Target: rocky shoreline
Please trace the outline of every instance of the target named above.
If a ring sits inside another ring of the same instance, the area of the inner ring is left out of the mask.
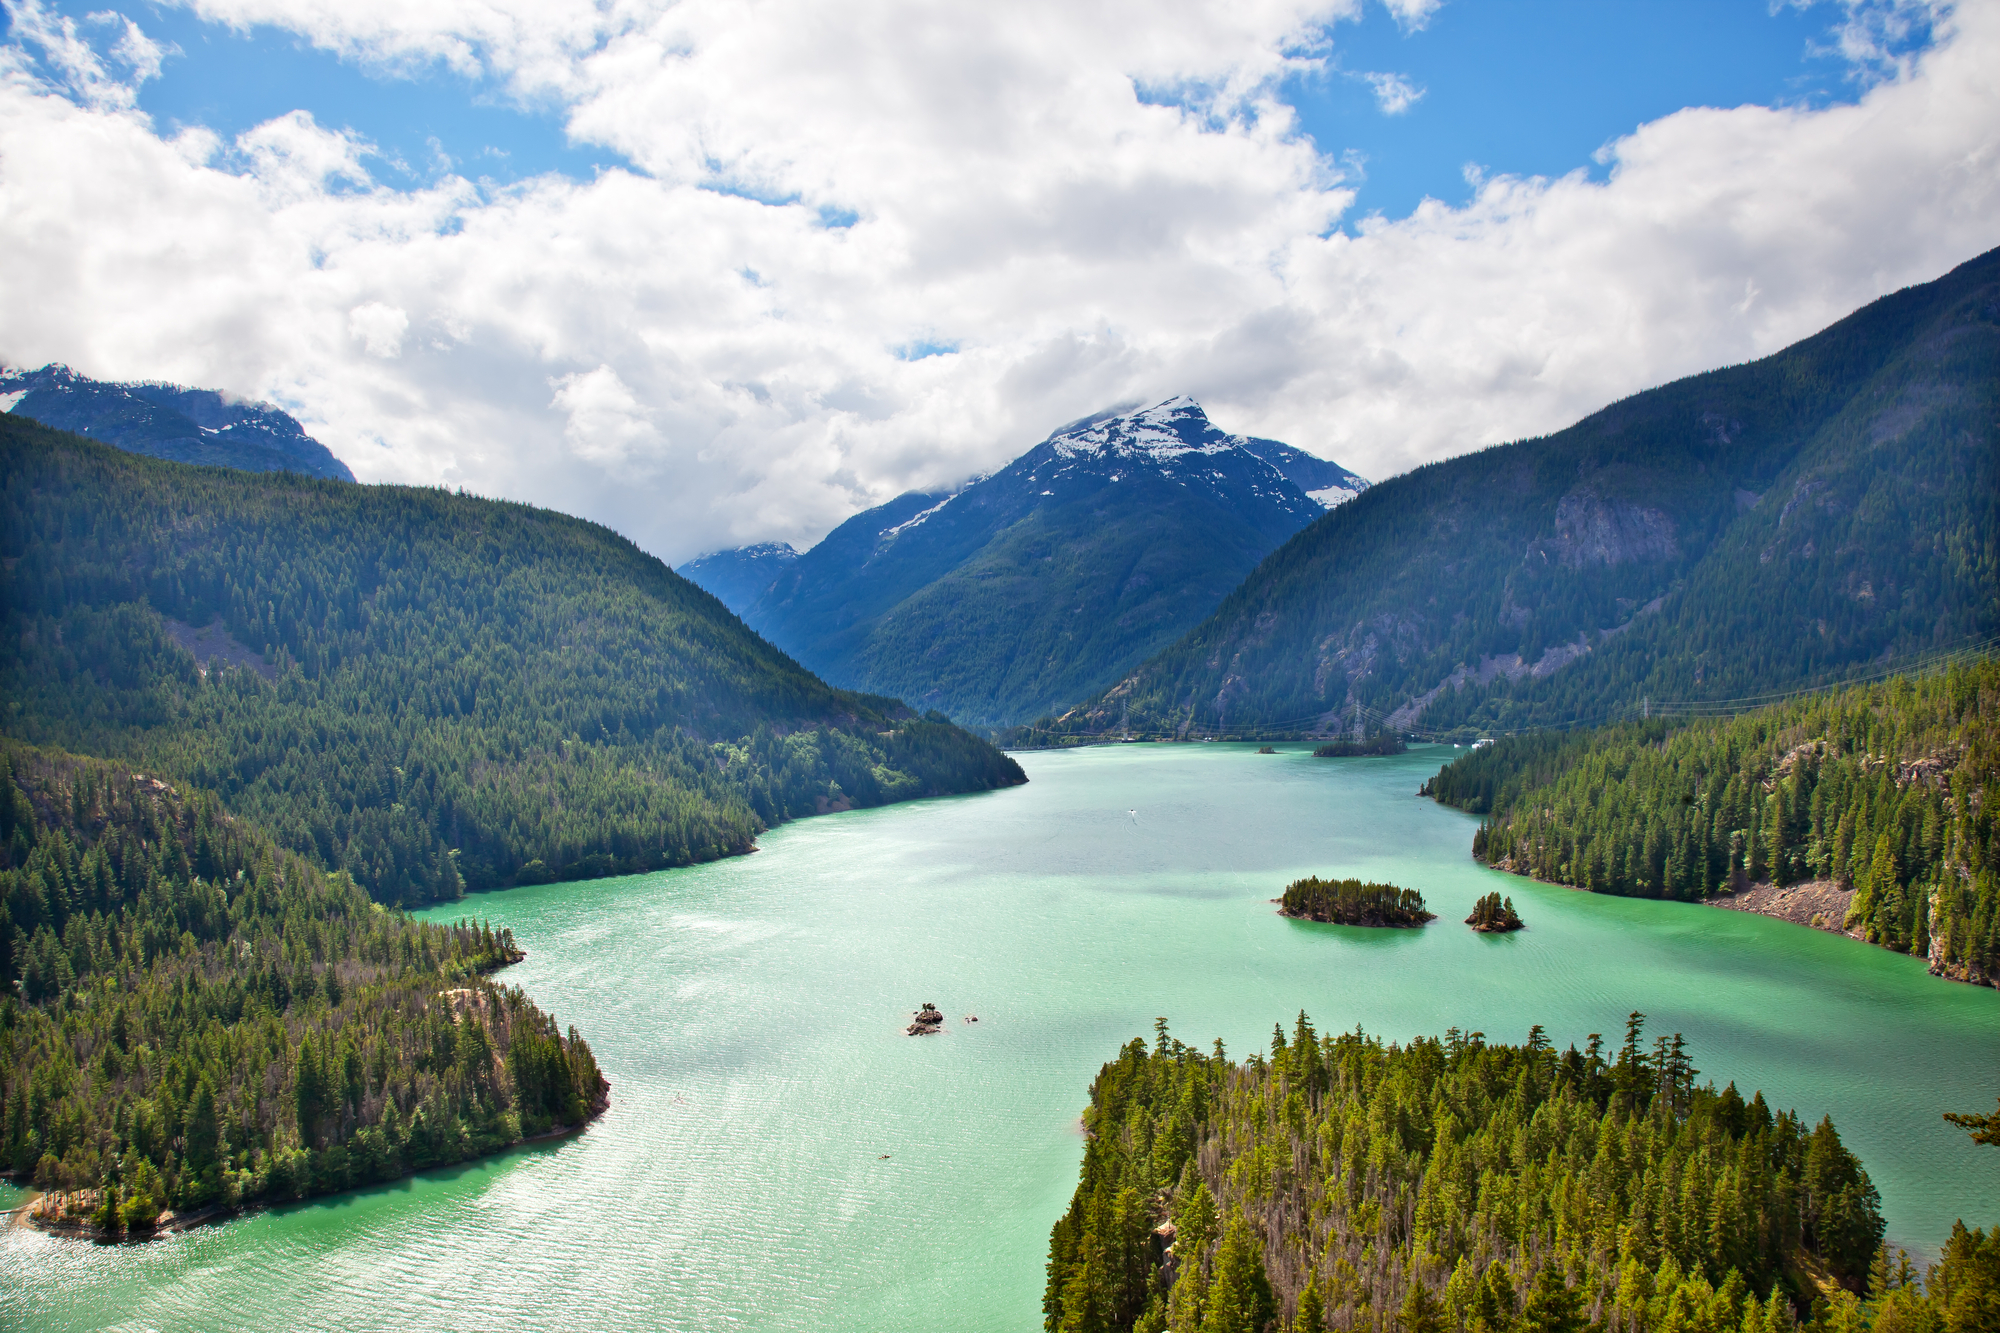
[[[1860,934],[1848,931],[1844,923],[1857,891],[1832,880],[1813,880],[1782,887],[1767,882],[1750,885],[1732,894],[1724,893],[1707,900],[1710,905],[1724,909],[1764,915],[1866,942]]]
[[[270,1205],[330,1198],[417,1175],[425,1171],[444,1169],[491,1157],[520,1146],[580,1134],[608,1110],[610,1102],[608,1081],[579,1124],[562,1126],[513,1140],[478,1156],[407,1171],[397,1176],[301,1198],[258,1199],[235,1205],[217,1203],[180,1213],[168,1208],[159,1214],[150,1226],[109,1230],[89,1220],[102,1203],[101,1190],[94,1188],[39,1193],[11,1212],[13,1222],[51,1235],[106,1244],[141,1243],[200,1226],[221,1222]]]
[[[184,1212],[164,1210],[148,1228],[110,1232],[88,1220],[101,1204],[101,1191],[94,1188],[76,1190],[40,1193],[12,1213],[16,1222],[48,1234],[109,1244],[141,1242],[236,1216],[248,1209],[215,1204]]]
[[[1859,891],[1824,878],[1782,887],[1766,882],[1751,885],[1733,894],[1721,894],[1706,901],[1712,906],[1764,915],[1874,945],[1862,931],[1846,928],[1846,915]],[[1927,963],[1930,974],[1946,980],[1979,986],[2000,987],[2000,977],[1989,976],[1964,963],[1952,964],[1945,962],[1942,940],[1933,934]]]

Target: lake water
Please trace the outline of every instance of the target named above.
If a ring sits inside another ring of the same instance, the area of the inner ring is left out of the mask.
[[[2000,1223],[2000,1155],[1941,1122],[1941,1109],[1990,1109],[2000,1077],[2000,993],[1930,979],[1917,961],[1784,923],[1707,908],[1589,896],[1480,869],[1467,856],[1474,821],[1412,794],[1450,751],[1426,747],[1394,759],[1323,760],[1232,745],[1135,745],[1023,756],[1027,788],[805,820],[767,834],[757,855],[688,870],[479,896],[466,909],[511,927],[530,957],[503,975],[589,1038],[613,1087],[610,1113],[580,1137],[334,1199],[273,1210],[141,1246],[93,1247],[15,1228],[0,1237],[0,1326],[38,1328],[642,1329],[1035,1330],[1048,1229],[1067,1204],[1082,1146],[1077,1119],[1097,1067],[1164,1014],[1182,1039],[1246,1054],[1304,1007],[1322,1030],[1358,1025],[1399,1039],[1456,1026],[1517,1042],[1539,1021],[1561,1046],[1599,1031],[1615,1046],[1627,1010],[1645,1010],[1652,1032],[1685,1032],[1703,1074],[1837,1124],[1881,1188],[1892,1239],[1932,1250],[1957,1218]],[[1268,903],[1292,877],[1314,872],[1381,878],[1421,889],[1441,918],[1422,931],[1367,931],[1280,919]],[[1511,937],[1480,937],[1458,923],[1479,894],[1507,891],[1531,927]],[[944,1036],[911,1040],[901,1028],[927,999],[951,1016]]]

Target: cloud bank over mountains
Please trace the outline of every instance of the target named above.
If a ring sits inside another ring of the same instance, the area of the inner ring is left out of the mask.
[[[1845,32],[1865,92],[1848,106],[1683,110],[1607,145],[1608,180],[1487,178],[1464,208],[1428,202],[1405,220],[1354,219],[1347,169],[1298,134],[1278,81],[1330,55],[1358,0],[968,5],[869,0],[833,7],[796,0],[191,0],[201,17],[241,28],[270,26],[393,75],[443,67],[492,80],[633,165],[583,182],[554,174],[503,187],[444,171],[422,189],[389,189],[371,146],[298,110],[233,138],[148,121],[130,91],[171,59],[128,17],[64,21],[29,0],[9,0],[13,35],[0,60],[0,362],[63,361],[102,379],[166,378],[281,401],[364,479],[452,485],[551,505],[609,523],[669,560],[758,539],[806,544],[861,507],[994,469],[1066,422],[1117,403],[1192,394],[1226,430],[1290,441],[1378,480],[1420,462],[1559,427],[1608,401],[1676,376],[1773,351],[1890,289],[1932,277],[2000,239],[2000,6],[1851,5]],[[1886,59],[1870,37],[1919,9],[1936,39],[1915,58]],[[1403,0],[1397,16],[1412,28],[1432,17],[1435,0]]]

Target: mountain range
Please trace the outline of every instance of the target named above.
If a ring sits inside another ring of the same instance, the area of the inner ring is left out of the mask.
[[[0,368],[0,410],[90,437],[126,451],[178,462],[228,467],[251,472],[283,471],[352,482],[354,474],[290,415],[269,404],[238,401],[217,392],[158,382],[112,383],[89,379],[57,363],[34,370]]]
[[[1000,470],[951,492],[910,492],[848,520],[803,555],[773,544],[723,552],[686,564],[680,571],[737,610],[747,624],[814,671],[848,687],[898,695],[974,726],[1016,723],[1104,688],[1199,621],[1268,553],[1333,506],[1364,492],[1369,484],[1339,465],[1276,441],[1224,433],[1191,398],[1179,397],[1142,410],[1119,408],[1068,424]]]
[[[1548,437],[1491,447],[1386,480],[1292,536],[1186,635],[1044,729],[1073,738],[1128,730],[1173,735],[1392,728],[1452,737],[1591,721],[1657,707],[1712,708],[1992,642],[2000,619],[2000,249],[1935,280],[1888,296],[1781,352],[1639,393]]]

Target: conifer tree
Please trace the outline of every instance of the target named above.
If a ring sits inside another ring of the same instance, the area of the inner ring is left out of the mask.
[[[1583,1293],[1567,1285],[1559,1266],[1553,1262],[1545,1262],[1539,1270],[1522,1312],[1520,1326],[1523,1333],[1581,1333],[1587,1322],[1582,1311]]]
[[[1420,1275],[1413,1272],[1406,1297],[1400,1311],[1398,1320],[1401,1333],[1445,1333],[1444,1309]]]
[[[1294,1333],[1326,1333],[1325,1308],[1317,1283],[1308,1283],[1300,1295],[1294,1325]]]
[[[1201,1333],[1262,1333],[1276,1312],[1260,1247],[1254,1242],[1248,1221],[1238,1214],[1229,1220],[1216,1261],[1214,1277],[1207,1303]]]

